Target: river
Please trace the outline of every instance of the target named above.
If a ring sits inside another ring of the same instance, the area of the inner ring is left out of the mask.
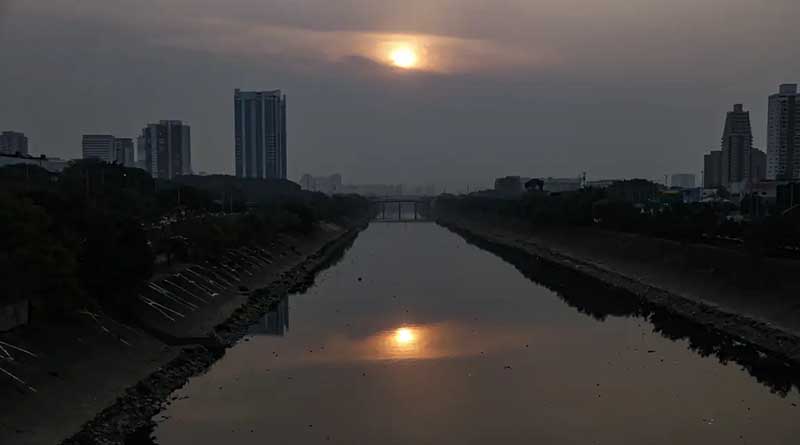
[[[373,222],[338,263],[320,274],[312,288],[283,302],[205,374],[195,378],[175,394],[169,407],[157,418],[152,434],[156,444],[435,444],[678,444],[786,444],[800,441],[800,396],[794,376],[781,374],[765,357],[741,344],[698,331],[689,323],[668,317],[627,296],[587,284],[581,278],[533,263],[520,270],[509,262],[432,223],[389,224]],[[733,350],[750,359],[737,359]]]

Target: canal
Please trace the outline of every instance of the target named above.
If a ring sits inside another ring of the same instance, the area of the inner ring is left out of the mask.
[[[168,408],[158,416],[152,434],[156,444],[444,444],[607,444],[630,443],[665,444],[779,444],[796,443],[800,434],[800,398],[795,377],[745,345],[703,331],[682,320],[675,320],[628,296],[583,282],[579,277],[508,255],[491,253],[432,223],[373,224],[363,232],[339,262],[319,275],[315,285],[302,295],[293,295],[251,329],[249,334],[208,371],[177,392]]]

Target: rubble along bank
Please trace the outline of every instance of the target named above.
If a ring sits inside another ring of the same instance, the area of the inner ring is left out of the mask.
[[[578,257],[572,252],[566,253],[566,249],[560,250],[557,243],[544,244],[530,234],[458,218],[440,216],[436,223],[489,250],[510,251],[518,255],[524,255],[528,261],[541,261],[576,272],[595,281],[599,285],[621,290],[644,300],[676,317],[680,317],[700,326],[713,335],[721,334],[733,340],[755,346],[759,355],[768,354],[781,361],[780,366],[800,370],[800,337],[792,330],[744,312],[731,310],[719,304],[711,304],[680,292],[678,284],[673,289],[666,286],[655,286],[619,268],[613,269],[590,258]]]
[[[148,425],[153,417],[168,403],[168,397],[191,378],[204,372],[225,354],[225,350],[233,345],[247,333],[248,328],[284,297],[291,293],[301,292],[311,286],[317,273],[339,260],[355,240],[358,235],[368,224],[368,220],[364,219],[310,255],[298,265],[281,274],[269,285],[253,292],[247,302],[236,310],[226,321],[215,327],[212,336],[219,340],[219,347],[201,346],[183,349],[177,357],[128,389],[113,405],[105,409],[83,427],[81,431],[61,443],[64,444],[126,444],[126,437]]]

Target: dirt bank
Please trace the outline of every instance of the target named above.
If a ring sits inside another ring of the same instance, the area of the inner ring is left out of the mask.
[[[768,354],[794,368],[800,365],[800,323],[797,316],[797,296],[778,294],[779,289],[774,286],[757,289],[737,286],[724,274],[715,276],[707,271],[691,269],[681,258],[668,258],[673,247],[660,240],[626,240],[629,235],[575,230],[532,231],[524,228],[439,217],[440,224],[470,239],[477,240],[504,249],[511,249],[527,256],[530,261],[542,261],[575,271],[605,286],[623,290],[667,311],[675,316],[684,318],[705,328],[711,333],[724,335],[736,341],[745,342],[758,348],[759,354]],[[641,254],[642,245],[660,244],[659,261]],[[730,261],[724,254],[714,253],[725,261]],[[637,250],[637,254],[631,254],[629,250]],[[696,251],[689,254],[699,257]],[[677,250],[687,249],[678,245]]]
[[[139,309],[139,323],[120,323],[102,314],[79,314],[56,325],[34,325],[0,336],[0,340],[36,352],[36,358],[17,353],[13,364],[0,361],[0,365],[25,381],[24,385],[10,379],[0,382],[0,443],[27,445],[62,442],[66,444],[123,443],[125,436],[144,425],[159,411],[171,392],[183,385],[188,378],[204,371],[257,320],[285,295],[311,285],[317,272],[339,258],[366,224],[366,219],[348,228],[324,225],[308,236],[283,236],[264,251],[264,261],[255,261],[250,269],[240,268],[241,280],[214,293],[207,303],[200,302],[190,311],[188,307],[178,308],[184,317],[171,319],[145,305]],[[185,344],[164,339],[186,339]],[[181,297],[176,290],[171,297]],[[152,332],[166,334],[165,338]]]

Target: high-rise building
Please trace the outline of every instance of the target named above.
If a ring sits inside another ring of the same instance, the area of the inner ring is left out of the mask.
[[[729,190],[745,190],[749,185],[764,179],[766,174],[765,169],[765,156],[763,152],[753,147],[753,139],[749,111],[745,111],[742,104],[735,104],[732,111],[727,112],[720,151],[712,151],[704,157],[703,188],[714,188],[723,187]]]
[[[268,91],[243,91],[236,89],[234,93],[235,151],[236,176],[248,178],[269,178],[286,179],[287,175],[286,96],[282,94],[280,90]]]
[[[765,152],[757,148],[752,148],[751,153],[751,179],[755,182],[761,181],[767,178],[767,156]]]
[[[721,182],[726,188],[729,184],[746,181],[751,178],[751,154],[753,138],[750,124],[749,111],[743,111],[743,104],[735,104],[733,111],[728,111],[721,142],[722,160]]]
[[[134,151],[132,138],[117,138],[112,135],[103,135],[95,134],[93,135],[83,135],[82,142],[82,158],[87,159],[92,158],[101,160],[109,163],[116,162],[123,165],[130,166],[134,166]]]
[[[83,159],[88,159],[92,158],[101,160],[109,163],[115,161],[115,137],[112,135],[91,134],[82,136],[82,155]]]
[[[191,174],[191,142],[190,127],[179,120],[163,120],[158,123],[148,124],[142,131],[141,136],[137,139],[138,145],[139,166],[149,172],[154,178],[163,179],[172,179],[177,176]]]
[[[0,135],[0,153],[5,154],[17,154],[28,155],[28,140],[24,133],[11,131],[3,131]]]
[[[118,163],[128,167],[134,166],[134,144],[132,138],[115,138],[114,143],[114,160]]]
[[[779,88],[779,92],[769,97],[768,118],[767,175],[768,179],[789,180],[800,178],[800,95],[796,84],[782,84]]]
[[[722,151],[715,151],[713,150],[704,156],[703,187],[709,189],[715,189],[722,186]]]

